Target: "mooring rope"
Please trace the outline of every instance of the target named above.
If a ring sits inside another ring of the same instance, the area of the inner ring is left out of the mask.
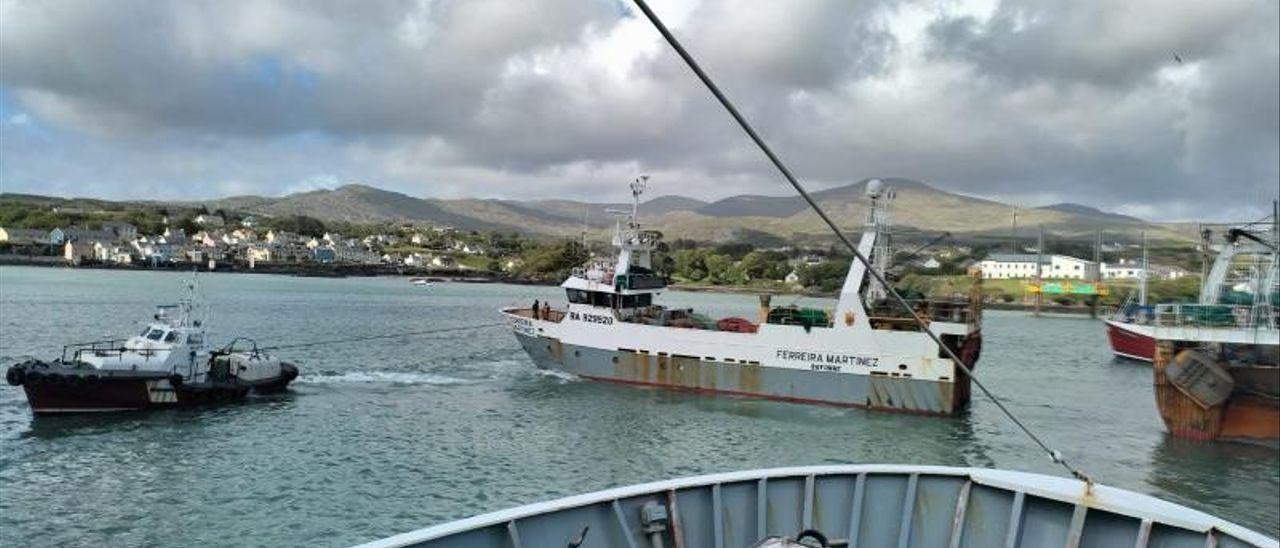
[[[907,302],[883,277],[822,209],[710,78],[651,9],[644,0],[632,0],[695,74],[723,106],[796,191],[838,238],[866,268],[867,272],[905,309],[921,328],[996,406],[1006,416],[1056,463],[1062,466],[1075,477],[1092,485],[1093,480],[1081,470],[1071,465],[1059,451],[1053,449],[1019,419],[981,382],[974,376],[970,367],[930,329],[927,322],[917,314]]]

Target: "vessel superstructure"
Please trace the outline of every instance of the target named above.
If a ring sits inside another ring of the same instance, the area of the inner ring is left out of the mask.
[[[851,264],[834,310],[769,307],[763,298],[759,323],[741,318],[710,319],[690,309],[663,307],[656,300],[667,287],[666,278],[654,270],[653,257],[661,233],[642,228],[638,217],[642,180],[633,185],[633,209],[625,224],[620,220],[611,242],[617,253],[613,261],[596,260],[576,270],[561,284],[568,301],[564,307],[508,308],[502,311],[520,342],[538,368],[559,370],[596,380],[904,412],[950,415],[964,408],[970,397],[970,380],[918,326],[911,312],[926,318],[931,329],[972,367],[978,358],[981,342],[981,301],[979,291],[954,300],[913,301],[914,311],[894,310],[860,261]],[[867,212],[858,247],[875,266],[888,265],[887,237],[893,191],[874,179],[866,184]]]
[[[1234,227],[1225,231],[1225,244],[1216,248],[1218,254],[1203,283],[1199,304],[1172,304],[1156,306],[1150,320],[1129,329],[1146,329],[1144,335],[1151,337],[1155,402],[1168,431],[1175,437],[1205,441],[1223,440],[1274,443],[1280,440],[1280,315],[1280,206],[1270,221]]]
[[[1114,353],[1120,357],[1150,362],[1156,357],[1157,340],[1172,341],[1184,345],[1199,343],[1269,347],[1273,353],[1280,350],[1280,257],[1276,248],[1280,240],[1275,213],[1270,218],[1257,222],[1222,227],[1219,231],[1207,227],[1203,232],[1203,247],[1215,254],[1202,282],[1198,301],[1193,303],[1160,303],[1149,307],[1144,300],[1124,305],[1116,316],[1106,320],[1108,339]]]

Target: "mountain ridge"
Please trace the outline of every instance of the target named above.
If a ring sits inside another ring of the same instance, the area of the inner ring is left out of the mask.
[[[607,209],[629,211],[632,204],[554,199],[517,200],[489,198],[442,199],[417,197],[363,183],[349,183],[333,189],[317,189],[275,197],[242,195],[210,200],[179,202],[147,202],[184,207],[205,207],[265,216],[305,215],[323,220],[359,223],[403,222],[450,226],[462,230],[518,232],[551,236],[574,236],[585,230],[602,233],[615,223]],[[729,239],[745,231],[787,238],[828,235],[826,227],[800,196],[739,195],[708,201],[667,193],[641,203],[641,221],[673,237],[713,240]],[[894,194],[893,212],[896,226],[918,230],[978,235],[1008,235],[1015,208],[1002,202],[952,193],[920,181],[902,178],[880,178]],[[1082,234],[1099,230],[1133,232],[1145,230],[1175,234],[1173,228],[1079,204],[1063,203],[1017,210],[1019,226],[1040,226],[1057,233]],[[843,229],[858,231],[868,202],[864,191],[869,179],[812,192],[811,195]],[[17,195],[0,194],[15,200]]]

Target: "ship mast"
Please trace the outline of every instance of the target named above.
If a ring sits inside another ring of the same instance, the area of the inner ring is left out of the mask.
[[[1147,236],[1145,230],[1142,233],[1142,268],[1140,276],[1139,295],[1139,306],[1147,306],[1148,292],[1149,262]]]

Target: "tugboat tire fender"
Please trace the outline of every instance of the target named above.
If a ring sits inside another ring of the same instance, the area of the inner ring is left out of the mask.
[[[25,373],[25,382],[32,385],[38,385],[44,383],[44,374],[38,371],[31,371]]]
[[[25,369],[21,367],[10,367],[6,373],[6,381],[13,386],[19,386],[23,384],[25,380]]]

